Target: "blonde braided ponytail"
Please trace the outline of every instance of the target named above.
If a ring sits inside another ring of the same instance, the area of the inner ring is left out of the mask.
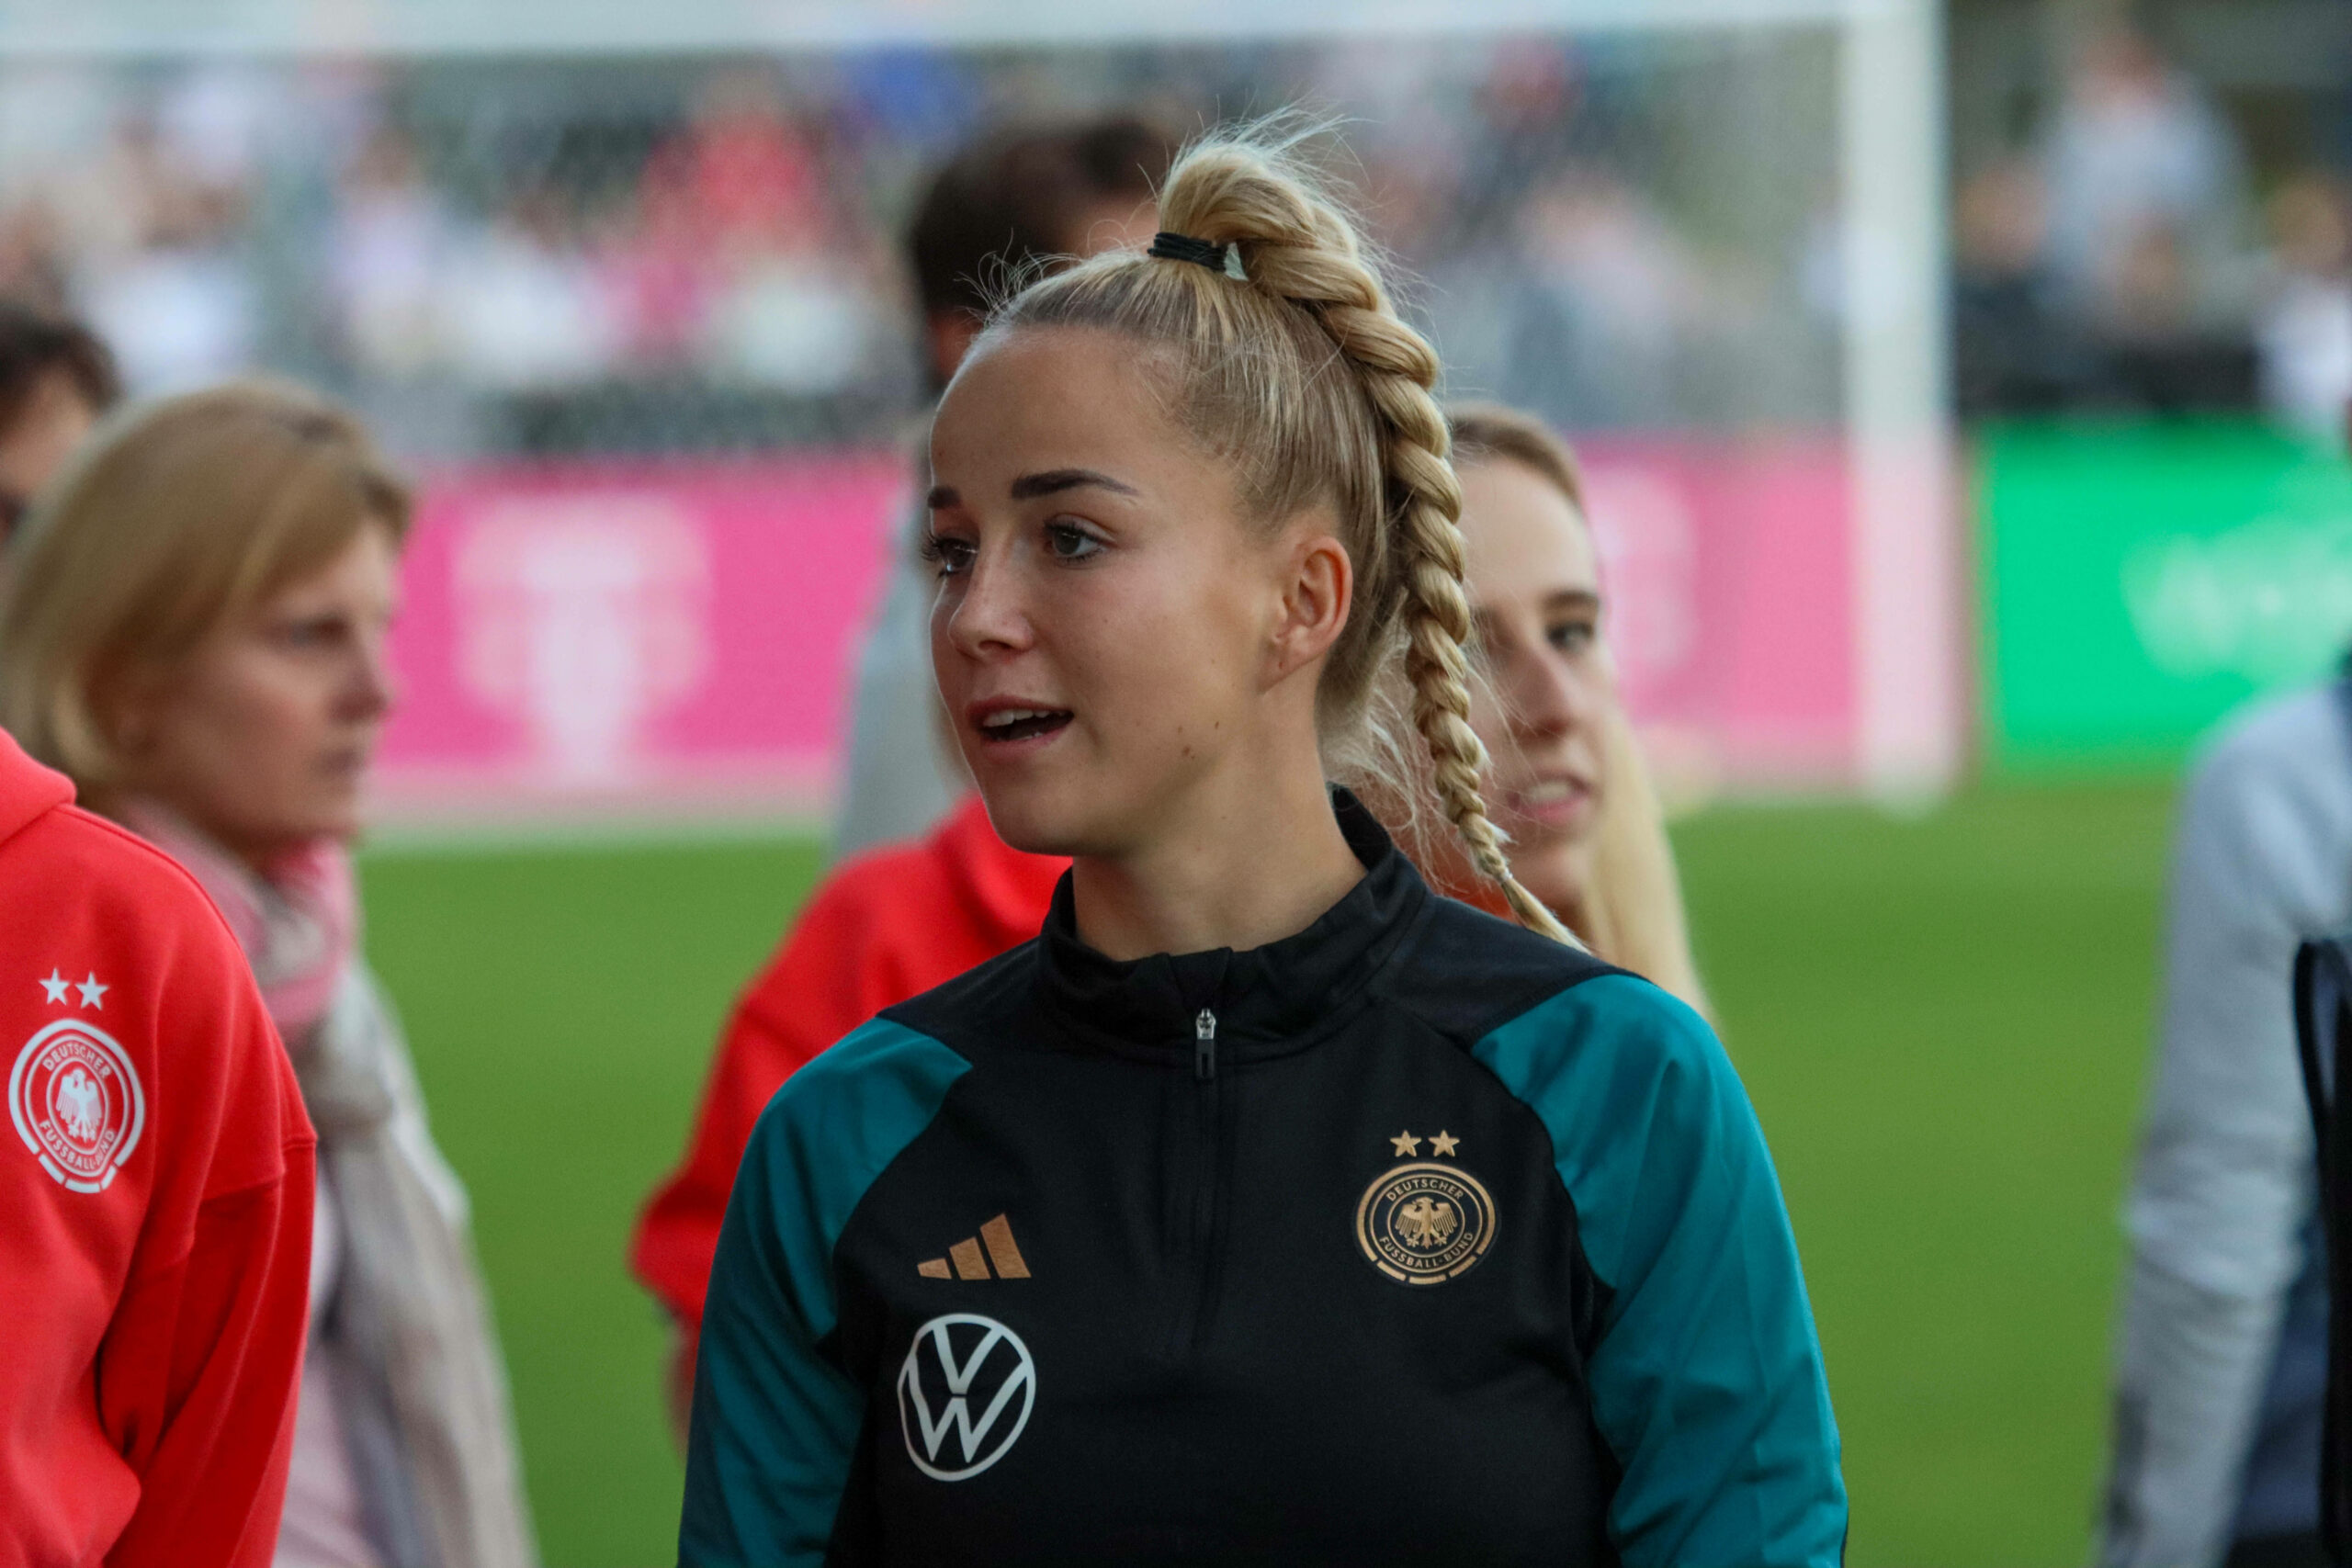
[[[1275,525],[1320,502],[1335,505],[1359,584],[1349,624],[1329,655],[1317,700],[1327,735],[1361,725],[1381,666],[1401,655],[1413,725],[1428,752],[1433,791],[1477,869],[1499,886],[1521,924],[1574,946],[1577,939],[1514,878],[1479,790],[1487,752],[1468,723],[1470,612],[1464,588],[1459,485],[1450,462],[1448,423],[1434,394],[1442,367],[1430,344],[1399,316],[1353,225],[1292,155],[1301,135],[1224,134],[1197,142],[1176,158],[1159,200],[1163,229],[1228,252],[1237,267],[1115,252],[1033,285],[996,310],[992,332],[1028,326],[1101,326],[1173,349],[1177,412],[1209,448],[1234,460],[1253,513]]]

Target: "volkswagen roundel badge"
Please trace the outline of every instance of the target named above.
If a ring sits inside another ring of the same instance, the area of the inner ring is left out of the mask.
[[[106,1190],[141,1141],[145,1117],[144,1092],[130,1056],[109,1034],[81,1019],[54,1021],[33,1035],[18,1054],[8,1081],[9,1108],[17,1134],[51,1176],[70,1190],[93,1194]]]
[[[1002,1457],[1024,1429],[1035,1400],[1036,1372],[1028,1348],[1010,1328],[986,1316],[957,1313],[933,1318],[916,1331],[897,1383],[903,1438],[910,1460],[925,1475],[944,1482],[965,1481],[984,1472]]]

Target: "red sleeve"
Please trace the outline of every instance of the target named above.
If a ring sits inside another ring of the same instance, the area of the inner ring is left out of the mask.
[[[100,1419],[141,1479],[138,1508],[106,1559],[108,1568],[266,1567],[274,1556],[289,1460],[300,1370],[306,1334],[314,1179],[314,1144],[292,1070],[243,973],[243,993],[228,1010],[237,1049],[213,1056],[220,1115],[207,1182],[186,1254],[130,1280],[99,1353]]]
[[[699,1325],[711,1263],[734,1177],[756,1118],[792,1072],[876,1012],[909,995],[887,939],[887,913],[873,893],[891,882],[892,855],[854,862],[820,889],[770,964],[743,996],[722,1035],[683,1164],[654,1193],[641,1214],[631,1251],[633,1273],[690,1332]]]

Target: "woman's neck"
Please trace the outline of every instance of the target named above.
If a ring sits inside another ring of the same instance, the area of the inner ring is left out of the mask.
[[[1079,856],[1073,863],[1073,905],[1080,940],[1111,958],[1125,961],[1154,953],[1257,948],[1295,934],[1314,922],[1361,880],[1364,871],[1339,828],[1318,764],[1282,769],[1278,776],[1210,782],[1147,842],[1120,856]]]
[[[271,869],[290,853],[304,848],[306,840],[251,841],[205,821],[160,792],[119,788],[107,792],[85,794],[84,803],[88,808],[142,833],[152,829],[164,829],[178,839],[198,840],[243,873],[266,885],[271,880]]]

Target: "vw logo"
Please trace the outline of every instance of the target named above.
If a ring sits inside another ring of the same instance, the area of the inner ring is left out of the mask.
[[[1013,1443],[1025,1427],[1035,1403],[1036,1374],[1029,1350],[1010,1328],[988,1317],[965,1313],[937,1316],[917,1329],[896,1386],[904,1440],[910,1460],[924,1474],[945,1483],[967,1479],[989,1468]]]

